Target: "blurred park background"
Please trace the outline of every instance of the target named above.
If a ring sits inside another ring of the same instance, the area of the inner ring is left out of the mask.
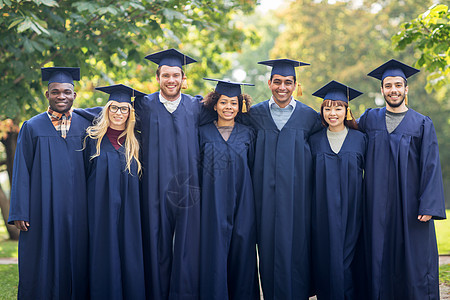
[[[206,95],[215,85],[204,81],[203,77],[222,78],[253,83],[256,87],[246,87],[244,92],[251,95],[255,103],[267,100],[271,95],[267,85],[271,68],[256,64],[258,61],[276,58],[288,58],[310,63],[310,66],[299,68],[299,78],[304,94],[295,98],[318,110],[321,100],[310,95],[329,80],[336,80],[362,91],[363,95],[350,103],[354,116],[359,117],[366,108],[384,106],[384,101],[380,93],[380,82],[365,75],[392,57],[422,70],[409,80],[409,106],[433,119],[439,141],[441,162],[448,209],[450,198],[450,15],[448,1],[416,0],[230,0],[120,0],[80,1],[30,0],[26,1],[0,0],[0,207],[2,216],[0,222],[7,219],[9,208],[9,195],[13,161],[18,132],[23,121],[46,110],[48,104],[44,94],[47,84],[41,82],[41,67],[64,66],[81,68],[82,80],[75,85],[78,95],[74,105],[81,108],[102,105],[108,101],[104,94],[94,91],[94,87],[120,83],[126,84],[146,93],[156,92],[159,88],[155,78],[156,65],[143,58],[150,53],[170,48],[176,48],[199,61],[186,68],[189,87],[184,93]],[[0,258],[17,257],[18,233],[12,226],[0,225]],[[0,265],[2,282],[0,290],[1,299],[14,299],[17,291],[17,267],[13,265]],[[450,254],[450,221],[436,222],[440,254]],[[450,286],[450,264],[441,270],[441,281]]]
[[[78,95],[75,102],[76,108],[102,105],[108,100],[103,93],[95,92],[94,87],[120,83],[126,84],[146,93],[156,92],[159,88],[155,78],[156,65],[143,58],[150,53],[170,48],[176,48],[199,61],[186,68],[189,87],[184,93],[206,95],[214,86],[202,77],[221,78],[254,83],[256,87],[246,87],[244,92],[251,95],[255,103],[267,100],[271,95],[267,85],[271,68],[257,64],[258,61],[276,58],[290,58],[312,64],[299,70],[299,80],[302,85],[303,95],[296,98],[318,110],[321,101],[310,94],[330,80],[337,80],[365,93],[350,104],[355,116],[359,117],[366,108],[384,106],[384,100],[380,93],[380,82],[365,75],[392,57],[422,70],[409,80],[409,106],[423,114],[430,116],[434,122],[439,142],[441,162],[448,208],[450,196],[450,99],[450,15],[448,3],[429,0],[296,0],[258,0],[129,0],[71,1],[37,0],[20,1],[0,0],[0,205],[2,216],[6,220],[9,209],[9,193],[14,155],[18,132],[23,121],[46,110],[48,104],[44,94],[47,84],[41,82],[41,67],[62,66],[81,67],[82,79],[75,86]],[[18,232],[10,226],[7,230],[8,238],[17,239]]]

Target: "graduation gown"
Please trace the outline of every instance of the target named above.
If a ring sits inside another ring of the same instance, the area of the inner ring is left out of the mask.
[[[352,264],[355,252],[355,247],[359,236],[362,219],[363,189],[363,178],[364,160],[367,140],[364,134],[356,130],[350,129],[338,154],[331,149],[327,135],[327,127],[310,137],[310,143],[314,166],[314,197],[312,205],[312,251],[314,282],[317,293],[318,299],[356,299],[353,290],[354,285],[352,277]]]
[[[30,222],[29,230],[20,233],[19,242],[19,282],[18,299],[88,299],[88,243],[86,189],[82,147],[82,139],[89,122],[73,112],[70,129],[65,139],[60,136],[45,112],[34,117],[24,123],[19,134],[14,163],[10,211],[8,223],[13,224],[16,219]]]
[[[202,197],[201,202],[201,256],[200,273],[201,299],[259,299],[259,292],[256,262],[256,230],[253,192],[247,156],[253,150],[254,132],[248,127],[236,122],[228,141],[224,140],[213,122],[199,128],[199,136],[200,140]]]
[[[142,219],[145,277],[147,293],[147,299],[199,299],[199,258],[200,236],[200,192],[198,176],[199,146],[198,141],[198,131],[197,127],[201,104],[197,98],[182,94],[182,98],[178,107],[171,115],[159,100],[159,92],[135,99],[134,103],[141,139],[143,172],[142,181]]]
[[[90,287],[91,299],[145,299],[145,291],[143,257],[140,210],[139,185],[136,162],[132,162],[132,176],[126,169],[126,160],[123,146],[116,150],[105,134],[101,144],[100,156],[90,160],[91,156],[96,153],[96,146],[97,140],[88,139],[85,154],[88,200],[90,255]]]
[[[360,117],[359,128],[368,134],[368,145],[365,170],[366,202],[364,213],[365,252],[368,259],[368,276],[370,299],[439,299],[438,254],[433,219],[445,219],[443,187],[437,139],[432,120],[409,108],[400,124],[392,133],[388,133],[385,120],[386,108],[380,109],[369,109]],[[421,222],[417,219],[418,215],[430,215],[434,218],[428,222]]]
[[[260,273],[263,292],[266,299],[308,299],[310,287],[310,235],[312,184],[312,158],[308,141],[310,135],[321,128],[320,114],[297,100],[295,109],[290,118],[281,130],[278,130],[271,116],[267,100],[252,107],[243,120],[256,130],[255,153],[252,164],[252,173],[255,199]]]

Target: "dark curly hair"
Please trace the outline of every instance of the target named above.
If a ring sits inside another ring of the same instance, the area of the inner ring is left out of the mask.
[[[324,107],[338,106],[342,106],[345,107],[347,113],[348,105],[349,104],[343,101],[328,100],[324,100],[321,106],[321,108],[320,113],[323,126],[328,127],[328,123],[325,120],[323,116],[323,111]],[[358,125],[351,111],[350,110],[351,117],[352,115],[352,120],[347,120],[345,116],[344,120],[344,124],[346,127],[358,130]]]
[[[209,111],[214,111],[214,107],[217,103],[221,95],[215,91],[211,91],[213,92],[208,93],[206,97],[202,101],[206,109],[211,110]],[[239,108],[238,115],[242,112],[242,108],[243,100],[245,100],[247,111],[249,111],[251,105],[252,99],[250,95],[246,94],[240,94],[238,97],[238,102]]]

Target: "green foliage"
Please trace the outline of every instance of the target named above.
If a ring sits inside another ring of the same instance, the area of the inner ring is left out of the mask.
[[[392,41],[397,50],[404,50],[407,46],[412,44],[419,51],[420,55],[416,63],[417,67],[426,69],[429,73],[428,78],[427,91],[430,92],[434,89],[438,90],[450,85],[450,13],[449,6],[441,4],[434,4],[427,11],[411,21],[403,23],[401,26],[402,30],[392,37]]]
[[[443,220],[439,220],[434,222],[435,223],[437,240],[439,254],[442,255],[450,255],[450,210],[445,211],[447,215],[447,219]]]
[[[4,224],[3,220],[0,220],[0,258],[17,258],[18,256],[18,241],[13,241],[8,239],[9,237],[7,233],[6,227]]]
[[[17,258],[18,256],[18,242],[16,241],[8,240],[4,239],[6,240],[0,240],[0,258]]]
[[[333,3],[328,1],[298,0],[279,13],[284,23],[284,28],[280,33],[271,52],[271,57],[284,57],[297,58],[312,65],[300,69],[299,75],[303,90],[303,96],[300,100],[318,110],[321,104],[321,99],[311,96],[313,92],[331,80],[336,80],[364,92],[362,96],[351,102],[351,108],[354,112],[355,116],[359,116],[366,108],[377,106],[375,99],[381,100],[380,106],[385,105],[380,93],[380,82],[369,78],[365,75],[374,68],[392,58],[398,59],[406,63],[413,63],[414,59],[412,49],[399,54],[395,52],[391,44],[390,38],[398,29],[398,24],[416,15],[423,5],[423,1],[416,0],[407,2],[397,1],[337,1]],[[409,98],[424,99],[426,94],[424,89],[420,89],[424,79],[417,75],[414,79],[414,89]],[[417,102],[411,101],[412,106]]]
[[[18,264],[9,264],[7,265],[0,265],[0,291],[1,299],[4,300],[13,299],[17,299],[18,285],[18,277],[19,279],[18,270]]]
[[[448,286],[450,286],[450,264],[446,264],[439,267],[439,275],[440,283],[442,283]],[[443,299],[445,299],[444,297]]]
[[[257,1],[241,0],[217,0],[199,1],[163,0],[93,1],[64,1],[42,0],[24,1],[0,0],[1,15],[0,30],[2,37],[0,41],[0,89],[0,118],[13,118],[23,120],[45,109],[47,105],[40,77],[40,68],[51,66],[81,66],[82,80],[77,101],[79,106],[88,106],[101,104],[104,100],[95,98],[94,87],[119,82],[130,85],[145,92],[152,92],[156,90],[154,78],[156,67],[143,59],[145,55],[154,51],[175,47],[201,60],[199,64],[188,71],[199,75],[191,77],[194,82],[214,71],[230,65],[221,54],[239,50],[243,42],[248,39],[257,41],[257,34],[250,30],[244,30],[233,20],[238,13],[251,13]]]

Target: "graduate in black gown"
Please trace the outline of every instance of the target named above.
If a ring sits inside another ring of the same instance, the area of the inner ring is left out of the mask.
[[[435,130],[431,119],[406,106],[408,90],[407,78],[419,71],[396,60],[390,60],[367,75],[381,80],[381,90],[386,102],[386,107],[366,110],[359,120],[359,129],[368,134],[368,146],[366,158],[365,183],[367,197],[364,212],[365,253],[368,259],[368,272],[369,294],[366,299],[439,299],[438,256],[435,233],[434,220],[445,219],[444,195],[438,145]]]
[[[97,88],[96,89],[110,94],[109,100],[98,117],[87,130],[85,157],[88,199],[90,265],[90,299],[145,299],[145,290],[139,190],[139,178],[141,171],[141,165],[139,161],[139,144],[134,134],[135,120],[134,110],[131,105],[131,97],[146,95],[123,84]]]
[[[200,236],[200,191],[198,175],[199,150],[198,139],[198,120],[202,105],[200,99],[181,93],[182,82],[186,80],[182,66],[196,61],[171,48],[145,57],[159,65],[156,76],[161,91],[141,97],[137,97],[134,102],[141,139],[143,172],[142,179],[142,221],[146,290],[148,299],[199,299],[199,258]]]
[[[18,299],[88,299],[88,241],[85,172],[83,163],[82,142],[86,129],[90,123],[72,111],[72,104],[76,97],[73,80],[80,80],[80,68],[54,68],[42,68],[42,81],[48,81],[48,89],[45,94],[49,102],[48,110],[24,122],[20,131],[15,155],[11,193],[11,203],[8,223],[16,225],[21,231],[19,241],[19,276]]]
[[[325,128],[311,136],[310,143],[314,166],[314,196],[312,206],[312,250],[314,283],[318,299],[348,300],[355,299],[352,264],[353,264],[356,246],[360,231],[362,219],[363,191],[363,177],[364,161],[367,141],[365,135],[358,130],[356,122],[347,103],[363,93],[335,81],[331,81],[312,95],[325,99],[321,107],[321,114],[322,122]]]
[[[310,293],[310,238],[312,183],[312,158],[308,142],[309,136],[322,128],[319,114],[311,108],[292,97],[297,81],[295,67],[307,64],[287,59],[260,62],[272,66],[271,78],[267,81],[272,94],[271,99],[252,106],[248,115],[243,113],[242,120],[256,131],[255,155],[252,160],[252,175],[255,199],[260,273],[263,293],[266,299],[306,299]]]
[[[241,92],[241,85],[245,84],[219,80],[214,81],[218,81],[215,91],[209,93],[205,98],[204,103],[205,107],[216,115],[216,120],[199,128],[199,136],[201,159],[201,183],[202,187],[201,210],[201,238],[200,291],[201,299],[259,299],[259,292],[256,261],[256,235],[255,212],[252,183],[248,163],[248,157],[253,151],[254,134],[252,129],[235,121],[236,114],[249,110],[251,100],[250,96]]]

